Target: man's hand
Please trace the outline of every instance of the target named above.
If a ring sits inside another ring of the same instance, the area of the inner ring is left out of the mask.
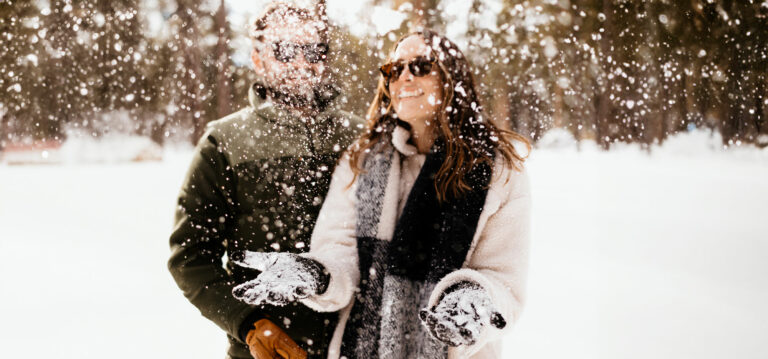
[[[324,291],[328,281],[328,275],[324,273],[323,266],[313,260],[290,253],[266,252],[256,252],[246,251],[241,255],[241,259],[235,259],[235,263],[241,266],[256,269],[262,272],[256,278],[236,286],[232,291],[235,298],[252,305],[268,304],[282,306]]]
[[[446,290],[438,304],[430,310],[422,309],[419,314],[421,320],[434,338],[450,346],[471,345],[476,342],[485,326],[490,324],[500,329],[506,327],[506,322],[502,315],[493,309],[491,301],[485,290],[475,283],[465,282]]]
[[[292,340],[289,336],[273,323],[267,319],[262,319],[254,323],[254,328],[249,331],[246,338],[246,342],[249,347],[251,355],[256,359],[307,359],[307,353]]]

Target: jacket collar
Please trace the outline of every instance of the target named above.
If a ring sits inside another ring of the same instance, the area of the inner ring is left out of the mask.
[[[410,130],[398,124],[394,129],[392,133],[392,143],[395,148],[400,153],[405,156],[411,156],[417,154],[418,150],[416,146],[408,142],[410,140],[411,136]]]
[[[256,82],[251,85],[248,96],[249,103],[254,113],[268,121],[279,124],[293,127],[298,126],[303,126],[303,122],[307,120],[301,118],[302,116],[283,108],[275,103],[258,90],[261,85]]]
[[[336,112],[335,108],[331,103],[334,98],[338,95],[338,90],[332,86],[327,86],[318,91],[318,96],[323,96],[319,108],[321,110],[313,115],[304,115],[281,106],[272,98],[268,94],[269,90],[258,80],[250,85],[248,96],[249,103],[252,109],[260,116],[271,122],[277,123],[290,126],[304,126],[304,123],[310,118],[316,122],[325,122],[328,118],[333,117],[332,113]]]

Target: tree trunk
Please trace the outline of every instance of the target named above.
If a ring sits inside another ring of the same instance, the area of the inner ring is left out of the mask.
[[[641,78],[637,85],[641,87],[646,82],[649,88],[644,92],[648,94],[646,101],[647,114],[643,116],[642,141],[648,146],[652,145],[655,141],[661,142],[663,135],[663,126],[664,102],[665,98],[661,96],[663,90],[662,81],[660,80],[661,68],[657,54],[660,44],[660,36],[658,26],[659,8],[659,4],[647,4],[643,3],[639,5],[646,16],[643,25],[645,29],[644,33],[645,41],[641,39],[640,42],[645,44],[647,51],[646,58],[642,58],[643,62],[647,64],[646,71],[640,71]],[[649,80],[656,77],[656,81]]]
[[[511,120],[510,101],[509,90],[508,86],[501,75],[502,80],[497,82],[491,101],[491,120],[498,126],[505,129],[510,129],[511,127],[510,118]]]
[[[222,117],[228,114],[232,111],[232,93],[230,64],[230,53],[229,49],[230,33],[226,18],[226,10],[224,0],[220,0],[220,5],[215,16],[215,20],[217,24],[218,41],[216,47],[216,81],[217,117]]]
[[[613,18],[613,9],[611,0],[602,0],[602,12],[606,17],[600,44],[601,48],[601,54],[603,58],[603,78],[604,82],[597,100],[598,100],[595,124],[595,130],[597,138],[597,143],[601,145],[604,149],[608,149],[610,145],[609,128],[611,121],[611,104],[610,93],[612,90],[612,81],[608,77],[613,65],[605,62],[608,56],[613,54],[610,38],[613,33],[613,28],[612,24]]]
[[[180,123],[189,123],[192,128],[190,139],[192,143],[196,143],[203,134],[206,122],[202,104],[202,92],[198,85],[204,80],[201,61],[202,55],[198,46],[200,38],[197,26],[197,17],[192,5],[188,6],[184,1],[177,1],[178,6],[175,13],[179,18],[179,36],[177,40],[177,52],[181,58],[183,72],[180,80],[182,84],[178,98],[182,108],[175,115]]]

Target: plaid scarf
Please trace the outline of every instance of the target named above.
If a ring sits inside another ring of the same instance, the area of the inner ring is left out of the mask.
[[[388,194],[387,183],[400,183],[400,155],[386,136],[372,150],[363,163],[364,172],[358,177],[356,237],[359,257],[360,283],[342,339],[341,356],[349,359],[360,358],[447,358],[447,347],[431,337],[420,322],[417,311],[426,306],[433,288],[444,276],[462,267],[473,239],[479,218],[484,205],[492,169],[486,164],[475,165],[465,179],[472,189],[460,198],[449,198],[442,203],[438,201],[434,184],[434,179],[446,155],[439,140],[428,155],[409,194],[401,215],[396,219],[399,196]]]

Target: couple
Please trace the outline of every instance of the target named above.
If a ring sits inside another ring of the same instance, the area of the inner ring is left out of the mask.
[[[270,5],[253,24],[253,66],[259,79],[249,91],[250,106],[211,124],[200,141],[178,201],[169,269],[187,298],[207,317],[228,333],[231,358],[499,358],[502,335],[512,327],[522,311],[527,270],[530,196],[522,159],[512,141],[528,144],[523,137],[495,126],[482,111],[468,61],[454,43],[429,30],[411,33],[397,41],[381,71],[378,88],[365,122],[334,107],[335,88],[326,84],[327,25],[310,10],[279,3]]]

